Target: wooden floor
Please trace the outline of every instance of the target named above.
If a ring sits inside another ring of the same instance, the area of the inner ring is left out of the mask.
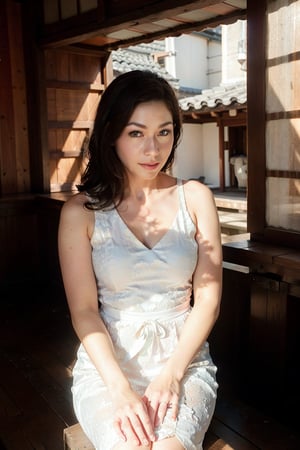
[[[36,288],[29,287],[2,289],[0,293],[1,322],[0,333],[0,411],[1,415],[0,426],[0,450],[63,450],[62,434],[65,427],[76,422],[72,407],[70,391],[71,381],[71,371],[78,343],[71,326],[63,292],[57,287],[40,287]],[[300,438],[291,430],[235,399],[226,386],[221,386],[215,415],[207,437],[207,442],[214,442],[220,437],[229,444],[223,449],[248,450],[260,449],[265,450],[300,450]]]

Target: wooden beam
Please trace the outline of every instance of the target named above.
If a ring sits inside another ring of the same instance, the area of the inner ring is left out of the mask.
[[[45,79],[44,52],[36,46],[34,31],[34,25],[33,10],[24,4],[23,7],[23,20],[24,30],[23,34],[25,59],[25,69],[27,73],[27,93],[28,99],[27,103],[29,122],[30,167],[31,171],[31,186],[32,192],[46,193],[49,192],[50,181],[49,170],[48,137],[47,122],[46,87]]]
[[[49,129],[66,129],[71,131],[72,130],[89,130],[93,127],[94,123],[93,121],[87,121],[89,120],[84,121],[77,120],[73,121],[48,121],[48,125]]]
[[[97,20],[97,13],[93,12],[86,16],[86,21],[82,16],[44,27],[43,33],[39,40],[39,44],[48,48],[77,43],[96,36],[100,34],[104,35],[134,26],[149,22],[162,20],[166,18],[182,14],[195,9],[205,8],[220,3],[220,1],[206,0],[192,2],[189,0],[166,0],[160,2],[159,11],[156,3],[147,4],[143,3],[141,7],[132,9],[122,13],[108,15],[109,8],[106,8],[106,16],[101,21]],[[246,10],[238,10],[226,15],[221,15],[202,21],[194,23],[185,23],[168,29],[153,33],[143,34],[139,40],[152,40],[172,35],[172,36],[198,29],[204,29],[208,27],[214,27],[221,24],[231,23],[235,21],[246,17]],[[137,39],[130,39],[125,41],[117,40],[115,47],[133,45]],[[113,49],[113,44],[109,44],[104,48]]]
[[[220,190],[223,191],[225,190],[225,173],[224,152],[224,125],[221,119],[219,122],[218,120],[219,140],[219,176]]]
[[[265,227],[265,213],[266,201],[265,172],[266,159],[265,136],[265,62],[266,40],[266,0],[262,0],[259,2],[248,2],[248,11],[247,40],[248,44],[247,59],[247,99],[248,121],[247,133],[248,147],[248,228],[249,232],[258,235],[262,235]]]
[[[0,115],[1,119],[0,136],[0,195],[16,192],[17,188],[16,158],[15,149],[15,139],[13,97],[11,63],[11,58],[9,44],[9,26],[7,18],[8,15],[6,2],[0,2],[0,16],[7,20],[1,20],[0,33],[1,48],[0,49],[1,66],[0,75]]]
[[[89,92],[91,91],[100,93],[104,91],[104,84],[96,83],[75,82],[69,81],[68,81],[47,80],[46,83],[47,87],[50,88],[69,90],[79,90]]]

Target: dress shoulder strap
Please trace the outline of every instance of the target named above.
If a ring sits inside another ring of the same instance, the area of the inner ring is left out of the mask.
[[[183,185],[182,179],[178,178],[177,179],[177,188],[179,200],[180,207],[181,209],[184,205],[185,207],[185,198],[184,194]]]
[[[186,209],[186,204],[184,190],[183,183],[182,179],[177,178],[177,184],[179,199],[180,207],[181,211],[182,209]]]
[[[188,210],[186,200],[184,188],[184,184],[182,179],[177,179],[177,184],[179,200],[179,212],[177,217],[180,228],[188,233],[194,233],[195,231],[195,225],[192,219]]]

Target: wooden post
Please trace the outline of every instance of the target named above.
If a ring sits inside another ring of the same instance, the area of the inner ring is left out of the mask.
[[[225,173],[224,152],[224,125],[222,121],[219,118],[217,123],[219,128],[219,186],[222,193],[225,189]]]

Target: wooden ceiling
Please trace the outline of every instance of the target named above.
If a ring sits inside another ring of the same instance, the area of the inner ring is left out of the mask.
[[[65,45],[71,45],[93,49],[108,51],[142,42],[146,42],[169,36],[177,36],[183,33],[203,30],[207,28],[213,28],[221,24],[227,24],[246,17],[247,0],[228,0],[224,1],[202,0],[195,1],[179,0],[152,1],[128,0],[97,0],[97,9],[83,12],[80,11],[80,4],[84,4],[84,0],[77,2],[78,10],[69,17],[63,18],[61,14],[62,7],[58,8],[55,20],[49,21],[45,15],[45,9],[41,14],[44,18],[44,24],[39,26],[39,43],[45,47],[57,47]],[[44,5],[47,4],[47,9],[53,3],[48,0],[44,0]],[[59,4],[63,5],[68,0],[59,0]]]

